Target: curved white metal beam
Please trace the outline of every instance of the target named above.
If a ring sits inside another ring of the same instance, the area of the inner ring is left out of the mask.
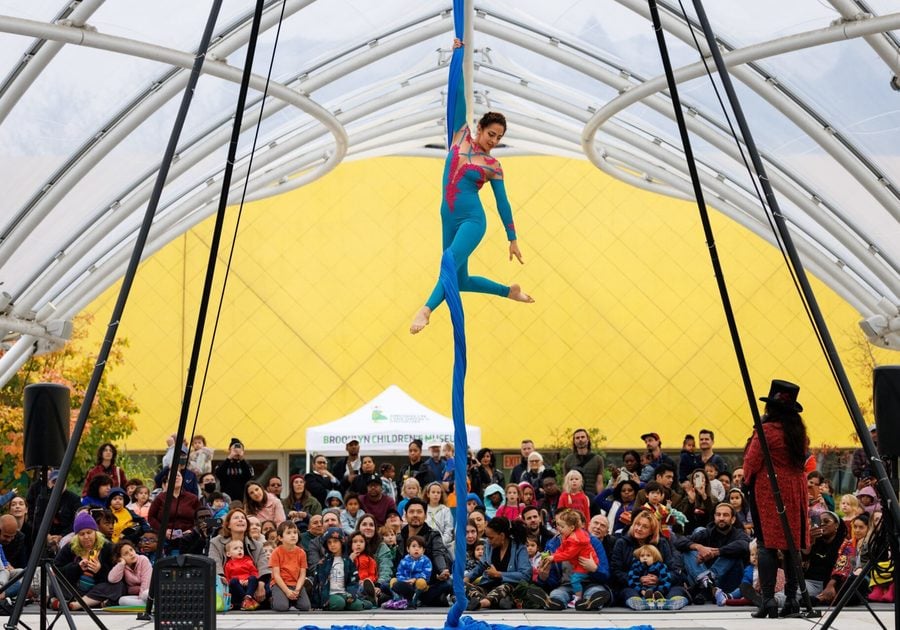
[[[757,225],[765,225],[768,232],[762,232],[757,228],[753,231],[762,236],[770,243],[774,243],[774,236],[755,201],[753,191],[733,181],[733,185],[742,189],[744,193],[742,197],[737,197],[735,191],[716,177],[711,177],[703,171],[704,188],[715,191],[716,195],[730,201],[735,205],[742,208],[750,216],[757,217]],[[627,136],[620,132],[619,136],[630,146],[640,146],[648,153],[662,160],[681,173],[678,177],[682,181],[686,179],[686,165],[684,156],[667,150],[628,131]],[[556,111],[563,111],[576,120],[586,121],[590,113],[570,106],[542,92],[538,94],[531,94],[531,100]],[[488,75],[479,76],[479,83],[527,98],[529,94],[529,88],[518,82]],[[671,174],[665,177],[657,176],[661,167],[642,163],[641,168],[663,182],[672,178]],[[813,239],[799,226],[792,223],[792,231],[801,236],[802,240]],[[676,188],[693,199],[693,191],[686,191],[682,183]],[[611,156],[621,151],[608,146],[605,150]],[[841,282],[847,278],[837,278],[835,274],[829,273],[826,277]],[[803,251],[820,256],[812,248],[808,247]],[[634,164],[634,158],[628,158],[621,161]],[[829,265],[820,265],[821,269],[828,270]],[[860,299],[855,299],[853,304],[861,304]],[[863,278],[859,273],[854,271],[858,277]],[[832,254],[832,260],[839,258]],[[871,301],[877,300],[872,294]],[[822,250],[828,249],[820,244]]]
[[[6,233],[0,247],[0,267],[8,261],[11,250],[15,250],[35,226],[67,193],[77,182],[148,117],[152,115],[165,103],[181,91],[188,80],[188,73],[182,71],[151,90],[128,108],[126,114],[118,116],[97,133],[60,168],[25,207],[16,213],[18,219],[15,229]],[[52,25],[0,15],[0,32],[18,32],[4,28],[5,24],[16,24],[24,29],[21,35],[43,38],[44,28],[63,36],[60,41],[79,44],[88,34],[87,30]],[[250,27],[249,23],[211,45],[209,60],[217,56],[224,57],[245,45],[249,38]],[[270,11],[264,14],[262,28],[269,28],[278,21],[280,14],[280,4],[279,11]],[[314,0],[287,0],[285,15],[298,10]],[[108,37],[94,34],[94,39]],[[111,38],[128,41],[123,38]]]
[[[777,189],[805,211],[833,237],[863,261],[869,261],[868,270],[896,295],[900,295],[900,283],[897,279],[900,265],[889,251],[877,256],[856,227],[844,221],[844,212],[840,220],[816,203],[805,191],[799,190],[781,178],[777,167],[769,175]],[[724,58],[730,67],[804,47],[837,41],[850,37],[859,37],[866,32],[880,32],[885,29],[900,28],[900,13],[873,20],[803,33],[725,53]],[[622,93],[599,109],[585,127],[582,145],[587,156],[595,163],[596,150],[592,146],[594,137],[599,129],[614,116],[632,104],[642,101],[673,119],[670,102],[654,101],[652,105],[648,98],[666,89],[666,78],[660,76]],[[738,149],[730,138],[723,142],[721,136],[709,133],[707,127],[696,124],[689,115],[687,122],[692,131],[698,134],[737,161],[741,159]],[[676,81],[680,83],[702,76],[706,71],[702,61],[675,70]],[[665,103],[663,110],[656,106]]]
[[[564,104],[555,101],[553,102],[544,102],[543,104],[571,116],[580,121],[584,121],[588,113],[586,110]],[[604,165],[604,169],[616,176],[622,178],[622,173],[615,168]],[[660,190],[657,186],[656,191],[672,194],[672,190]],[[522,96],[528,98],[533,95],[523,92]],[[510,87],[503,84],[500,89],[507,89]],[[377,105],[373,104],[372,110],[378,109]],[[273,173],[267,173],[266,176],[271,177]],[[183,226],[179,225],[179,229],[183,229]],[[189,206],[196,207],[193,203]]]
[[[589,112],[547,96],[544,92],[532,92],[520,84],[506,83],[481,74],[478,81],[489,85],[495,80],[500,82],[494,83],[494,87],[513,93],[577,120],[587,122]],[[730,138],[721,135],[715,130],[689,117],[688,123],[695,132],[711,143],[731,154],[736,159],[740,158]],[[805,207],[814,206],[810,198],[795,188],[793,184],[774,173],[771,178],[777,189],[790,191],[788,195]],[[874,257],[868,249],[861,250],[865,255],[860,261],[864,268],[884,282],[896,295],[898,283],[894,276],[885,273],[883,269],[879,269],[879,273],[874,273],[869,268]],[[674,117],[670,103],[660,98],[653,106],[667,116]],[[598,159],[590,160],[600,168],[614,176],[620,177],[614,169],[610,169],[606,162]],[[502,38],[502,30],[492,29],[494,34]],[[869,283],[873,291],[881,294],[884,289],[876,288]],[[624,178],[630,183],[635,184],[635,178]],[[530,44],[526,41],[521,41],[525,46]],[[516,35],[517,39],[521,40],[522,36]],[[535,81],[529,81],[525,83],[535,83]],[[657,190],[666,194],[665,190]],[[596,149],[593,154],[597,157]],[[861,278],[867,277],[862,273]],[[880,262],[877,267],[882,267]]]
[[[21,367],[34,353],[38,338],[30,335],[23,335],[17,339],[13,345],[0,358],[0,384],[5,385],[18,371]]]
[[[86,33],[70,27],[50,25],[13,18],[0,18],[0,31],[4,31],[66,41],[113,52],[120,52],[185,68],[193,67],[194,55],[157,46],[117,37]],[[315,179],[330,171],[340,162],[347,150],[347,134],[334,115],[308,97],[273,81],[268,82],[268,92],[272,97],[280,99],[311,115],[331,132],[335,140],[335,150],[317,170]],[[26,222],[3,243],[3,252],[0,256],[0,264],[5,263],[14,252],[15,247],[24,240],[26,227],[39,222],[43,217],[31,212]],[[202,69],[203,73],[237,83],[241,81],[242,69],[207,60]],[[266,89],[266,78],[254,74],[251,78],[250,85],[261,92]],[[16,302],[15,312],[22,314],[28,313],[33,307],[33,300]],[[17,244],[15,237],[16,233],[20,235]]]
[[[71,274],[72,261],[79,261],[97,245],[105,236],[145,202],[151,193],[156,170],[144,175],[144,182],[129,195],[118,195],[114,204],[110,204],[115,210],[103,212],[83,235],[50,261],[44,273],[16,300],[22,309],[39,302],[66,274]],[[446,29],[446,24],[436,23],[414,32],[407,33],[381,46],[376,41],[361,54],[336,67],[336,71],[329,70],[311,78],[305,74],[303,87],[307,90],[319,89],[351,70],[398,51],[413,43],[423,41]],[[222,128],[194,145],[181,148],[178,153],[179,159],[173,164],[167,181],[171,183],[200,161],[220,148],[230,135],[230,125],[223,124]],[[290,141],[277,143],[275,147],[265,151],[255,158],[255,166],[260,168],[287,153],[293,146],[314,140],[329,133],[322,128],[313,128],[293,137]],[[386,103],[397,102],[420,91],[403,88],[386,97]],[[265,104],[264,118],[273,115],[286,106],[285,102],[274,101]],[[260,104],[245,116],[244,129],[251,129],[259,118]],[[358,111],[357,117],[376,111],[378,100],[374,99]],[[299,185],[308,183],[322,174],[314,172],[292,181]],[[239,166],[233,175],[237,181],[246,175],[246,169]],[[180,200],[176,200],[159,209],[159,215],[163,215]],[[434,88],[445,83],[443,77],[426,86]],[[397,83],[406,84],[408,78],[403,76]],[[94,261],[83,262],[85,269]],[[106,254],[100,253],[94,259],[101,259]],[[223,123],[231,123],[228,116]]]
[[[23,56],[20,67],[15,70],[9,80],[0,85],[0,125],[4,120],[33,83],[64,46],[63,42],[40,40]],[[86,21],[104,4],[105,0],[85,0],[76,4],[67,6],[53,22],[57,23],[63,18],[68,25],[78,28],[84,28]]]
[[[888,68],[892,71],[894,76],[900,76],[900,49],[888,38],[882,34],[874,34],[864,36],[866,42],[884,62]],[[828,0],[829,4],[836,9],[849,24],[869,21],[874,17],[870,14],[863,12],[858,5],[850,0]]]
[[[845,138],[839,138],[832,126],[819,122],[826,119],[818,114],[819,120],[811,115],[812,108],[804,109],[794,100],[787,97],[784,89],[768,77],[763,77],[755,70],[745,65],[738,65],[731,69],[732,74],[774,107],[803,131],[852,175],[863,188],[900,222],[900,198],[887,187],[895,191],[899,190],[897,184],[885,173],[873,170],[872,166],[859,159],[863,153]],[[664,29],[690,46],[694,45],[690,27],[681,20],[676,19],[670,14],[662,12],[660,16]],[[649,20],[649,10],[646,4],[640,0],[615,0],[626,7]],[[705,47],[705,40],[699,38],[700,45],[705,49],[699,52],[705,56],[709,54]]]

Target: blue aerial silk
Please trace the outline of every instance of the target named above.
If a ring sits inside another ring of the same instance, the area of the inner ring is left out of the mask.
[[[453,128],[455,115],[457,108],[457,101],[460,96],[464,97],[462,90],[458,89],[459,82],[463,80],[463,48],[454,48],[450,62],[447,99],[447,148],[451,148],[453,135],[457,129]],[[463,40],[465,18],[464,9],[464,0],[454,0],[453,5],[454,32],[456,38]]]
[[[463,582],[466,556],[466,538],[465,534],[468,514],[466,509],[467,483],[468,446],[465,421],[464,394],[465,377],[467,364],[464,314],[458,286],[458,273],[452,250],[447,249],[441,259],[440,277],[451,318],[454,335],[454,359],[452,385],[452,416],[454,427],[454,490],[457,499],[456,503],[455,526],[456,530],[455,551],[452,573],[453,589],[456,601],[449,609],[445,625],[449,627],[457,627],[462,614],[466,609],[468,603]]]
[[[441,262],[440,276],[454,331],[454,361],[452,385],[452,416],[454,427],[454,491],[456,495],[456,529],[454,561],[452,571],[452,579],[455,602],[449,609],[445,623],[446,627],[457,627],[468,603],[463,582],[466,554],[465,534],[467,521],[466,499],[467,491],[468,446],[465,423],[464,390],[466,367],[466,348],[464,315],[459,291],[457,267],[451,250],[444,251]],[[463,48],[454,48],[450,62],[447,99],[447,147],[452,146],[454,120],[457,110],[457,99],[466,97],[458,85],[463,79]],[[463,40],[465,20],[464,0],[453,0],[454,33],[456,38]]]

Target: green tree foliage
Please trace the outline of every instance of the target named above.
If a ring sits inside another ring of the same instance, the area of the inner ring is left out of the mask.
[[[83,314],[75,318],[73,339],[60,350],[29,359],[14,377],[0,389],[0,468],[0,488],[16,486],[23,490],[29,480],[24,469],[23,452],[23,399],[25,386],[34,383],[49,382],[67,385],[71,394],[71,408],[70,427],[74,425],[93,371],[97,352],[86,340],[91,318]],[[94,465],[97,451],[101,444],[107,442],[117,443],[132,433],[136,427],[135,417],[139,410],[131,395],[109,381],[110,372],[123,362],[122,348],[127,347],[127,340],[119,339],[114,343],[81,441],[69,477],[70,488],[79,485],[90,468]]]

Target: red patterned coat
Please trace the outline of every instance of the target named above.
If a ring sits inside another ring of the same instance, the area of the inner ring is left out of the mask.
[[[790,529],[794,538],[794,543],[801,550],[807,548],[809,541],[809,527],[807,514],[808,500],[807,481],[803,469],[792,465],[789,459],[783,428],[781,422],[767,422],[762,425],[775,470]],[[744,485],[753,489],[748,493],[754,525],[763,547],[787,550],[788,546],[779,515],[776,510],[774,496],[768,476],[757,433],[755,430],[744,454],[743,468],[745,476]]]

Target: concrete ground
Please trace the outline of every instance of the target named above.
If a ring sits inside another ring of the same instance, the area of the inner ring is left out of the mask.
[[[568,628],[624,628],[644,624],[666,630],[759,630],[767,624],[776,623],[779,630],[808,630],[822,623],[825,618],[813,619],[757,620],[750,617],[751,608],[722,608],[707,605],[688,607],[680,611],[656,611],[634,612],[617,606],[597,613],[532,611],[482,611],[466,614],[490,624],[502,624],[514,626],[554,626]],[[352,613],[275,613],[267,611],[233,612],[217,615],[216,627],[223,629],[252,629],[295,630],[303,626],[383,626],[402,628],[442,628],[446,617],[446,609],[420,609],[413,611],[368,611]],[[862,630],[877,629],[879,625],[864,607],[844,608],[831,627],[837,630]],[[153,621],[138,621],[134,614],[100,612],[99,617],[109,630],[153,629]],[[873,607],[880,621],[889,629],[895,626],[893,606],[880,604]],[[27,607],[21,621],[31,628],[39,628],[38,609],[33,605]],[[96,627],[85,613],[73,613],[77,630],[89,630]],[[55,628],[66,628],[65,619],[60,619]],[[1,618],[0,622],[7,623],[9,619]]]

